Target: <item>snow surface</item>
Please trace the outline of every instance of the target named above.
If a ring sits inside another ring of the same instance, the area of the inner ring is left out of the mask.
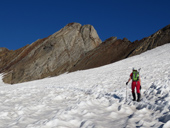
[[[1,79],[0,84],[0,128],[170,128],[170,50],[170,43],[146,52],[140,55],[129,58],[115,63],[98,68],[83,71],[79,71],[67,74],[68,73],[55,77],[13,85],[4,84]],[[141,68],[140,72],[142,84],[142,101],[140,102],[132,101],[131,90],[131,83],[127,87],[125,84],[128,79],[133,67]],[[127,88],[127,101],[126,98],[126,86]],[[0,76],[2,80],[2,75],[0,75]]]

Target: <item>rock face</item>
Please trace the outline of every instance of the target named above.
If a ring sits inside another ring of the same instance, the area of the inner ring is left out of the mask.
[[[160,30],[150,36],[139,41],[134,42],[134,43],[138,43],[139,45],[133,50],[129,56],[133,56],[144,52],[151,49],[156,48],[158,46],[160,46],[167,43],[170,43],[170,25],[167,25],[167,26]]]
[[[82,59],[78,62],[77,63],[73,68],[71,68],[70,72],[78,70],[82,70],[86,69],[93,68],[109,64],[120,60],[125,58],[130,55],[128,54],[135,48],[133,47],[137,47],[138,44],[136,43],[132,43],[129,41],[125,39],[123,40],[117,40],[117,38],[115,37],[111,37],[105,41],[99,46],[93,50],[87,53],[86,56],[82,57]]]
[[[49,76],[53,76],[61,74],[68,71],[71,68],[77,63],[79,58],[83,56],[89,51],[93,49],[99,45],[102,42],[93,26],[89,25],[86,25],[82,26],[81,24],[77,23],[71,23],[69,24],[59,31],[48,37],[40,40],[38,40],[32,44],[18,50],[14,51],[10,51],[6,49],[2,49],[4,55],[0,56],[1,61],[0,66],[1,69],[0,72],[6,72],[6,74],[4,78],[4,82],[11,83],[11,84],[28,81],[32,80],[39,79]]]
[[[78,70],[80,70],[98,67],[101,66],[115,62],[132,56],[137,55],[146,51],[154,48],[161,45],[168,43],[170,43],[170,25],[169,25],[164,28],[160,30],[154,34],[150,36],[139,41],[131,42],[127,39],[125,38],[122,40],[117,40],[117,38],[116,37],[112,37],[108,39],[93,50],[89,52],[78,62],[77,63],[73,68],[71,68],[70,72]]]
[[[128,57],[134,56],[156,47],[170,42],[170,25],[169,25],[150,36],[139,41],[131,42],[125,38],[123,40],[112,37],[108,39],[102,43],[95,29],[90,25],[86,25],[82,26],[81,24],[77,23],[70,23],[61,30],[46,38],[37,40],[37,41],[20,49],[13,51],[11,51],[5,48],[0,48],[0,73],[7,73],[4,77],[4,82],[13,84],[16,83],[29,81],[44,78],[50,76],[54,76],[59,75],[66,72],[69,72],[97,67],[112,63]]]

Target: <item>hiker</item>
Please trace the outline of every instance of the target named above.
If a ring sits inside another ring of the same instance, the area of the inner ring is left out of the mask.
[[[139,102],[141,97],[140,90],[141,80],[139,75],[139,71],[138,73],[137,69],[133,68],[133,70],[131,74],[130,73],[130,77],[128,81],[127,83],[126,81],[126,84],[127,86],[131,79],[132,81],[132,86],[131,87],[132,91],[133,101],[136,101],[135,87],[136,87],[137,95],[138,97],[137,102]]]

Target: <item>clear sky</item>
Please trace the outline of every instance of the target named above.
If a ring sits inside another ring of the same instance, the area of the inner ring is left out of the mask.
[[[5,47],[11,50],[15,50],[24,46],[32,43],[38,39],[42,39],[51,35],[59,30],[69,23],[76,22],[82,24],[82,25],[89,24],[93,25],[102,41],[103,41],[113,36],[115,36],[119,39],[127,38],[131,41],[139,40],[145,37],[147,37],[169,24],[170,24],[170,0],[4,0],[0,2],[0,47]]]

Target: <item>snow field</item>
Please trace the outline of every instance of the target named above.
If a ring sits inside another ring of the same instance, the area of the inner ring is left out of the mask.
[[[132,57],[109,65],[98,68],[66,74],[56,77],[13,85],[8,85],[0,81],[0,128],[137,128],[170,128],[170,95],[169,97],[170,89],[170,43],[137,56]],[[127,101],[126,98],[126,84],[133,67],[141,68],[140,75],[141,73],[142,88],[141,92],[142,96],[142,102],[132,102],[131,89],[131,85],[127,85]]]

